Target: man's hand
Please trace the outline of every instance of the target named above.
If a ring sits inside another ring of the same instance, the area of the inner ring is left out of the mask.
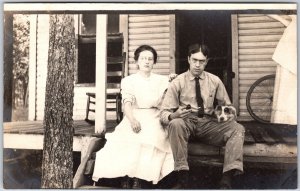
[[[138,121],[135,119],[134,119],[130,121],[132,129],[135,133],[139,133],[141,129],[141,125],[140,125],[139,121]]]
[[[186,107],[179,107],[175,112],[170,115],[170,118],[171,120],[177,118],[184,118],[188,116],[192,111],[191,109],[186,109]]]

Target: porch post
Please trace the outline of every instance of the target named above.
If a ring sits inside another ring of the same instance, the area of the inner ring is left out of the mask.
[[[102,133],[106,128],[106,83],[107,53],[107,15],[105,14],[97,14],[96,31],[96,87],[95,91],[96,95],[95,118],[95,133]]]
[[[232,72],[235,73],[235,76],[232,80],[232,103],[236,109],[238,117],[240,115],[239,112],[240,108],[239,107],[239,94],[240,90],[239,83],[239,58],[238,45],[239,41],[238,30],[238,19],[237,14],[233,14],[232,16],[231,14],[231,27],[232,33],[231,31],[232,41]]]
[[[3,16],[4,16],[4,37],[3,35],[4,41],[3,40],[4,45],[3,56],[4,61],[3,66],[3,118],[3,122],[10,122],[12,118],[12,111],[13,101],[12,94],[13,88],[12,90],[13,80],[13,72],[12,74],[13,68],[13,18],[13,14],[9,12],[5,12]]]
[[[31,14],[29,18],[30,18],[30,37],[29,56],[29,75],[28,90],[29,94],[28,99],[28,121],[29,119],[31,121],[36,120],[36,50],[37,46],[36,46],[37,26],[37,15],[35,14]]]
[[[176,49],[176,18],[175,14],[171,14],[173,15],[170,15],[170,69],[169,73],[176,73],[176,64],[175,57],[176,53],[175,55]]]
[[[128,76],[129,72],[129,69],[128,64],[129,66],[128,59],[128,52],[129,54],[128,41],[129,37],[128,36],[128,14],[122,14],[120,15],[120,19],[119,28],[121,33],[123,33],[124,42],[123,43],[123,52],[127,53],[126,54],[126,57],[124,69],[124,76]]]

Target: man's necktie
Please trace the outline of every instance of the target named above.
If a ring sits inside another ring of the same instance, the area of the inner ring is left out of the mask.
[[[199,81],[199,77],[195,77],[195,82],[196,98],[198,106],[198,117],[203,117],[204,111],[203,99],[202,99],[201,95],[201,91]]]

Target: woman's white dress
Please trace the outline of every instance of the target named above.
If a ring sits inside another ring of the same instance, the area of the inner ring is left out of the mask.
[[[132,129],[129,121],[125,115],[120,124],[116,127],[114,133],[106,133],[107,142],[104,147],[104,148],[97,152],[93,176],[93,180],[97,182],[99,178],[107,178],[122,177],[126,175],[130,177],[135,177],[149,181],[152,181],[154,185],[165,176],[174,170],[174,162],[171,149],[170,144],[167,138],[167,132],[161,125],[159,119],[159,106],[164,92],[168,85],[168,78],[164,76],[151,73],[150,77],[146,78],[137,73],[124,78],[121,83],[121,90],[123,103],[128,101],[132,102],[134,108],[132,113],[141,125],[141,131],[138,133],[134,133]]]
[[[293,125],[297,124],[297,36],[297,25],[296,15],[290,15],[292,20],[285,30],[276,48],[272,58],[278,63],[276,73],[274,93],[273,106],[271,120],[274,123],[293,124]]]

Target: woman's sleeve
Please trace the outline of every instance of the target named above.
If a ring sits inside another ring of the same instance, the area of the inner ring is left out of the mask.
[[[123,103],[129,102],[133,104],[135,101],[135,99],[133,87],[133,82],[130,78],[126,77],[127,78],[122,79],[121,84],[122,103],[125,104]]]
[[[160,81],[159,92],[160,97],[159,98],[158,103],[156,107],[160,109],[161,105],[166,93],[168,86],[169,82],[167,77],[163,76]]]

